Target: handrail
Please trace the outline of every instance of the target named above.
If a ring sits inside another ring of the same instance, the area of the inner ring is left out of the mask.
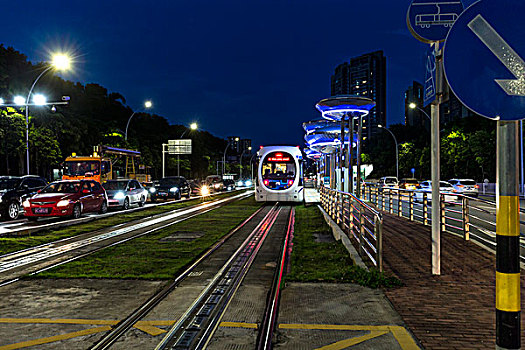
[[[349,196],[355,199],[356,201],[364,206],[370,211],[376,215],[381,216],[381,213],[375,209],[367,203],[360,198],[351,193],[338,190],[334,189],[327,189],[329,190],[339,194],[341,194]]]

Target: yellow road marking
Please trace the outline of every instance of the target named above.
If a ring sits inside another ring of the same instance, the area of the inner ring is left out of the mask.
[[[145,325],[141,325],[137,323],[137,324],[134,325],[134,328],[136,328],[142,331],[151,335],[152,336],[156,336],[168,332],[154,326]]]
[[[383,335],[389,333],[389,331],[382,331],[374,330],[369,333],[363,336],[355,337],[348,339],[343,340],[329,345],[318,348],[315,350],[341,350],[346,348],[363,342]]]
[[[390,329],[393,335],[403,350],[419,350],[420,348],[416,343],[412,337],[404,327],[398,326],[389,326]]]
[[[80,331],[63,334],[61,335],[44,338],[37,339],[8,345],[0,346],[0,350],[12,350],[19,349],[32,346],[45,344],[58,341],[70,339],[81,336],[89,335],[101,332],[109,331],[112,328],[109,326],[100,327],[92,328]]]
[[[292,329],[315,330],[346,330],[359,331],[364,330],[373,331],[371,330],[378,331],[390,331],[389,325],[381,326],[359,325],[341,325],[319,324],[279,324],[279,328],[284,329]]]
[[[243,328],[257,329],[258,328],[258,324],[254,323],[250,323],[234,322],[221,322],[220,326],[223,327]]]

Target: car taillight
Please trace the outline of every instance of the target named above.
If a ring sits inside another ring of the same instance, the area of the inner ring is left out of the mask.
[[[473,186],[477,189],[479,189],[479,185],[477,185]]]
[[[265,186],[268,186],[269,184],[269,180],[264,180],[263,182]]]
[[[458,185],[458,187],[463,188],[465,186],[463,185]]]

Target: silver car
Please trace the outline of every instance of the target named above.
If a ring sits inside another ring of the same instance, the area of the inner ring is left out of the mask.
[[[418,189],[415,193],[415,202],[423,202],[424,196],[423,194],[426,193],[426,197],[428,201],[432,201],[432,182],[430,180],[421,182]],[[456,195],[456,191],[451,184],[445,181],[440,181],[440,194],[444,194],[444,198],[445,202],[453,202],[458,200],[458,196]]]
[[[479,187],[474,179],[452,179],[448,181],[448,182],[456,189],[457,193],[475,197],[478,197],[479,193]]]
[[[125,179],[121,180],[109,180],[103,184],[108,197],[108,207],[117,207],[126,210],[133,204],[137,204],[142,208],[148,197],[148,193],[137,180],[130,179]]]

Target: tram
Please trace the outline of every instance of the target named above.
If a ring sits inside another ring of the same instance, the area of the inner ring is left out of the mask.
[[[302,168],[303,156],[299,147],[287,146],[267,146],[261,148],[257,154],[258,163],[257,165],[258,173],[257,180],[255,184],[255,199],[259,202],[302,202],[304,197],[304,192],[302,174]]]

